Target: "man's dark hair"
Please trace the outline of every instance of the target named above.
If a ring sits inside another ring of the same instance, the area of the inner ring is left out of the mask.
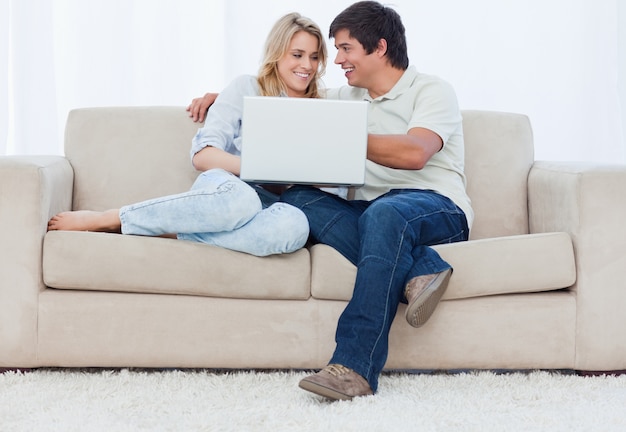
[[[387,58],[392,66],[399,69],[406,70],[409,64],[406,40],[405,29],[398,12],[375,1],[360,1],[348,7],[337,16],[330,25],[329,37],[333,39],[337,31],[348,30],[351,37],[359,41],[364,48],[367,54],[371,54],[377,47],[380,39],[385,39],[387,43]]]

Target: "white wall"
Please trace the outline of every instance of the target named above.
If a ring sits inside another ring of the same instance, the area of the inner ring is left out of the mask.
[[[537,159],[557,159],[626,162],[626,148],[622,126],[625,122],[617,93],[618,73],[617,64],[619,52],[624,62],[624,49],[618,51],[618,20],[616,14],[618,2],[613,0],[578,0],[529,0],[525,1],[479,0],[468,2],[457,0],[432,1],[396,0],[393,5],[403,18],[407,32],[410,61],[422,72],[440,75],[455,85],[461,108],[509,111],[528,114],[533,125]],[[258,35],[267,33],[273,22],[274,17],[291,10],[296,2],[298,11],[313,18],[326,30],[335,15],[353,1],[273,1],[271,8],[260,2],[252,5],[246,0],[228,1],[229,18],[234,24],[226,35],[228,52],[260,51],[263,41]],[[228,76],[244,71],[255,73],[259,57],[235,55],[229,59]],[[338,67],[331,63],[325,80],[329,87],[345,83]],[[625,5],[621,6],[622,47],[626,21]],[[621,65],[621,82],[626,84],[626,66]],[[335,49],[329,40],[329,51],[334,57]]]
[[[21,24],[12,30],[12,43],[27,49],[14,55],[12,67],[14,141],[10,146],[15,153],[61,153],[64,122],[70,108],[105,105],[187,105],[191,98],[207,91],[219,91],[231,78],[242,73],[256,73],[265,37],[279,15],[296,10],[318,22],[325,33],[333,17],[353,0],[275,0],[267,3],[254,0],[89,0],[0,0],[0,6],[11,4],[11,17]],[[394,0],[391,5],[403,16],[408,36],[410,61],[422,72],[440,75],[454,85],[462,108],[520,112],[529,115],[534,128],[537,159],[564,159],[626,163],[624,135],[626,96],[626,6],[618,0],[517,0],[438,0]],[[325,81],[329,87],[345,83],[339,68],[330,63]],[[7,110],[0,105],[0,127],[8,120]],[[6,29],[0,29],[0,45],[6,38]],[[332,61],[336,49],[328,42]]]

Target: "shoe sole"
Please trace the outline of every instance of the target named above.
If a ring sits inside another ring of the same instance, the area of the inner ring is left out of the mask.
[[[449,269],[439,273],[437,277],[433,280],[429,286],[425,288],[418,298],[414,302],[408,306],[406,313],[406,318],[410,325],[416,328],[423,326],[433,314],[438,304],[447,288],[449,280],[453,271]]]
[[[351,396],[344,394],[310,381],[304,379],[299,382],[299,387],[305,390],[318,395],[334,400],[352,400]]]

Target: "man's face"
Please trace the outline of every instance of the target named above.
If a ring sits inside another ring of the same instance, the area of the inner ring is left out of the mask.
[[[369,88],[369,83],[372,79],[372,76],[378,65],[377,58],[373,53],[368,55],[359,41],[351,37],[348,30],[340,30],[335,33],[335,46],[338,51],[334,62],[342,67],[345,73],[349,85],[364,88]]]

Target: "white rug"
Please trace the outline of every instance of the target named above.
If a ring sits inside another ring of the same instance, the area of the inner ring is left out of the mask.
[[[382,431],[621,431],[626,431],[626,375],[590,377],[544,372],[495,374],[491,372],[447,374],[383,374],[377,395],[359,398],[349,402],[330,402],[299,389],[296,385],[306,372],[246,372],[107,370],[100,371],[52,370],[0,373],[0,432],[37,431],[116,431]]]

